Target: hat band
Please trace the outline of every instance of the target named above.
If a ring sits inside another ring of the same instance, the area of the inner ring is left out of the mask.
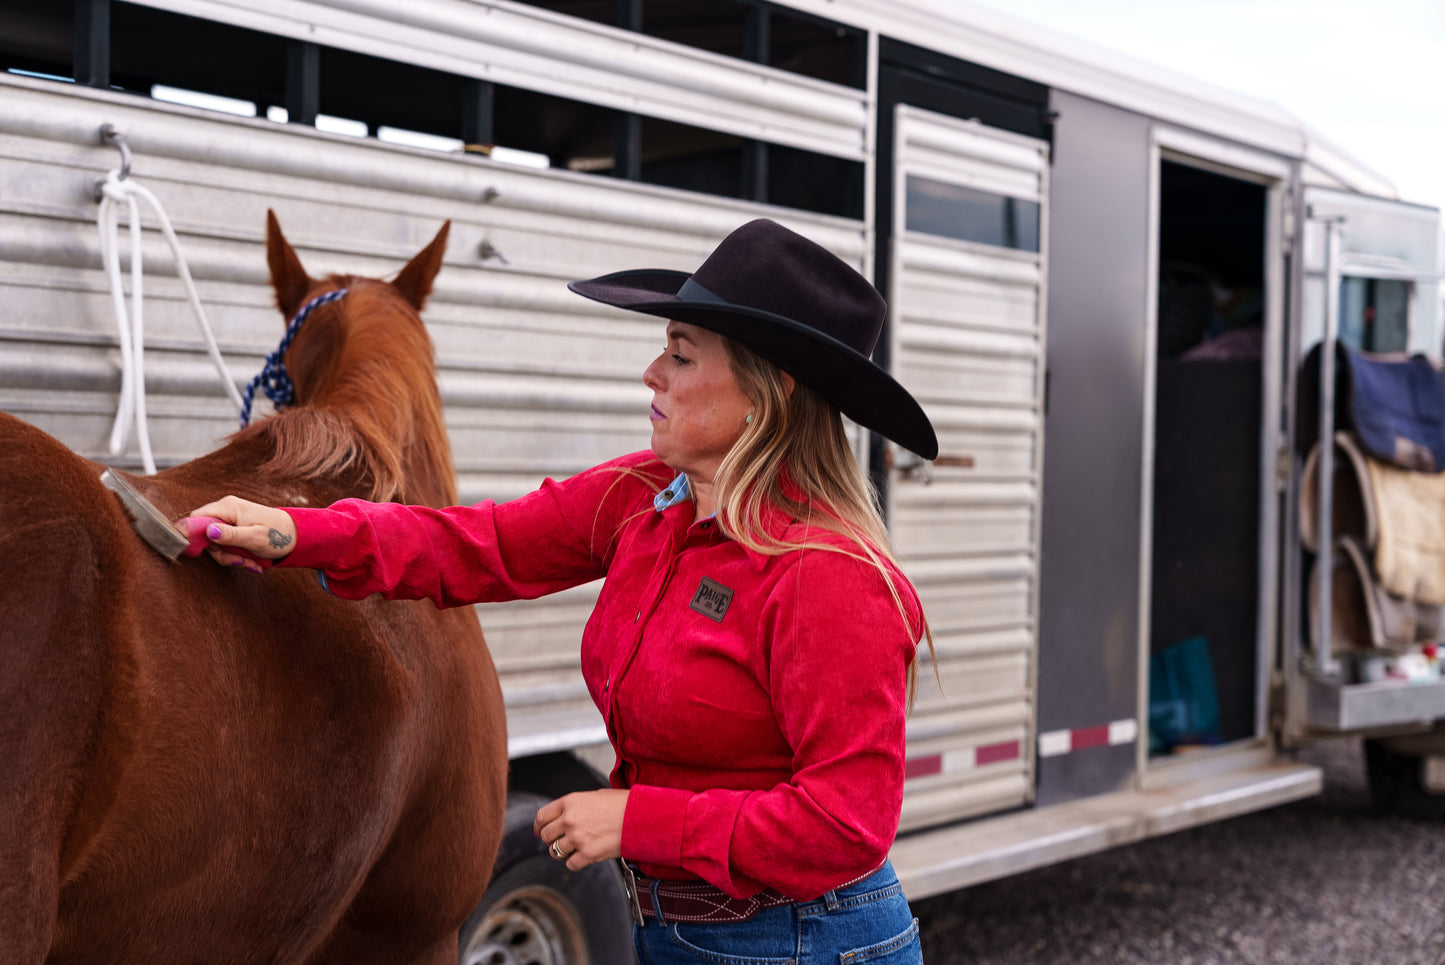
[[[693,277],[689,276],[678,290],[677,296],[685,301],[706,302],[721,305],[732,305],[732,303],[714,293],[695,281]]]

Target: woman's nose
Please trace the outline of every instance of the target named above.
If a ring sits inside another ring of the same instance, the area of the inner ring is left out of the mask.
[[[645,369],[642,379],[645,386],[655,391],[659,391],[661,387],[661,382],[659,376],[662,357],[661,355]]]

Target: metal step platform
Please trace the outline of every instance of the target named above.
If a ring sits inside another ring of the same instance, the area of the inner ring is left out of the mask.
[[[1288,761],[1267,762],[1150,789],[1124,791],[900,836],[890,854],[909,899],[923,898],[1222,819],[1238,816],[1318,794],[1323,788],[1320,768]]]

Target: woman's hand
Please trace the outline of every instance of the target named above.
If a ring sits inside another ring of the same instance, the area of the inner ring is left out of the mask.
[[[539,810],[534,821],[534,831],[548,848],[553,858],[565,861],[568,869],[576,871],[596,862],[621,857],[621,838],[628,791],[615,788],[593,791],[572,793],[548,803]]]
[[[225,547],[236,547],[260,558],[273,560],[283,558],[294,549],[297,534],[294,522],[286,512],[232,496],[226,497],[193,510],[189,515],[212,517],[220,521],[207,528],[206,535],[212,545],[206,550],[218,564],[230,566],[241,565],[256,572],[262,569],[252,560],[226,551]]]

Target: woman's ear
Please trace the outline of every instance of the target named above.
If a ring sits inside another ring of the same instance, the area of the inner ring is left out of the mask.
[[[786,393],[790,397],[794,390],[796,384],[794,378],[788,373],[784,371],[779,371]]]

